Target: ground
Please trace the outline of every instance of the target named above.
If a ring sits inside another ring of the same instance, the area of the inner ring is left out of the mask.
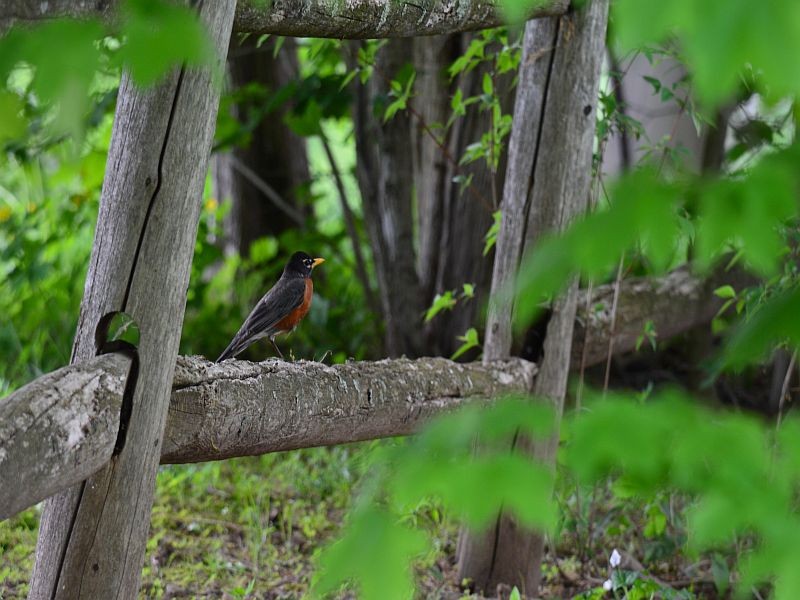
[[[167,466],[160,470],[140,594],[140,598],[240,598],[291,599],[303,597],[312,577],[315,552],[335,535],[361,478],[371,449],[382,441],[325,449],[316,449],[194,465]],[[612,484],[575,493],[569,482],[561,482],[559,496],[563,520],[545,564],[544,598],[612,598],[601,589],[610,574],[608,559],[614,548],[619,548],[623,562],[616,576],[627,583],[628,598],[719,598],[715,581],[724,589],[729,558],[723,555],[688,557],[679,548],[684,540],[681,526],[684,500],[668,495],[647,501],[625,497]],[[420,560],[416,568],[419,598],[480,598],[463,591],[456,577],[454,559],[458,525],[432,502],[408,517],[434,535],[434,550]],[[0,524],[0,600],[26,597],[40,508],[34,507]],[[342,590],[340,598],[355,598],[353,590]],[[499,590],[505,597],[511,590]]]

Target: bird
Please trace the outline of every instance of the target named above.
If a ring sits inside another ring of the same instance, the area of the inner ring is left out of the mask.
[[[263,296],[250,313],[228,346],[217,359],[217,363],[235,357],[257,340],[267,337],[280,357],[284,358],[274,339],[276,335],[291,332],[307,314],[311,304],[313,294],[312,269],[324,262],[324,258],[313,258],[304,252],[295,252],[289,260],[276,284]]]

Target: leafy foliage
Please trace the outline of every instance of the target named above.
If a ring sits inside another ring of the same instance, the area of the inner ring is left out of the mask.
[[[756,7],[744,0],[709,0],[700,4],[690,0],[666,0],[655,6],[633,0],[622,0],[612,4],[614,22],[619,41],[626,49],[665,40],[674,35],[678,37],[679,46],[694,74],[694,84],[701,99],[709,103],[718,103],[734,92],[743,76],[754,78],[761,83],[759,87],[774,99],[800,91],[800,65],[796,58],[800,53],[800,7],[791,0],[776,1]]]
[[[344,537],[321,553],[319,561],[321,573],[317,589],[320,593],[333,589],[345,579],[357,580],[363,599],[390,597],[407,598],[411,593],[410,580],[398,578],[409,575],[412,560],[425,549],[424,539],[400,524],[401,516],[421,505],[432,496],[439,498],[445,507],[478,528],[487,526],[502,507],[511,511],[526,525],[551,529],[556,521],[555,508],[550,497],[553,480],[552,472],[521,453],[508,454],[508,436],[515,434],[543,438],[552,430],[553,412],[524,400],[508,399],[489,409],[472,406],[433,423],[412,443],[379,448],[373,462],[373,477],[350,516],[351,520]],[[482,454],[474,455],[473,440],[478,434],[485,443]],[[395,566],[390,576],[386,570],[389,564]],[[394,582],[395,588],[385,583]]]
[[[27,127],[32,127],[26,105],[56,107],[45,124],[53,136],[69,134],[79,137],[85,127],[85,116],[90,107],[90,92],[97,71],[103,65],[129,69],[135,81],[142,85],[152,84],[170,69],[183,63],[194,65],[207,64],[213,55],[207,33],[194,12],[185,7],[160,0],[125,0],[118,30],[105,25],[100,20],[53,20],[29,29],[15,28],[0,38],[0,90],[0,121],[6,122],[0,131],[0,143],[22,139]],[[27,72],[25,86],[9,85],[9,78],[21,71]]]
[[[54,22],[30,31],[15,30],[0,40],[0,141],[8,151],[1,176],[0,285],[0,349],[14,358],[0,366],[0,393],[66,361],[90,245],[115,93],[105,79],[126,66],[139,84],[153,83],[176,63],[200,64],[210,56],[206,38],[194,16],[173,5],[149,0],[131,0],[118,29],[110,30],[98,22]],[[800,299],[795,268],[799,148],[765,117],[736,132],[730,173],[712,180],[665,170],[663,158],[619,180],[597,210],[562,235],[544,240],[527,259],[518,286],[520,320],[528,324],[543,301],[557,293],[574,273],[591,280],[606,279],[622,256],[634,257],[646,272],[659,272],[690,259],[706,271],[729,252],[766,280],[757,295],[720,287],[718,295],[733,302],[745,318],[729,339],[718,365],[742,369],[779,343],[800,347]],[[583,413],[569,417],[562,431],[561,477],[578,481],[578,489],[613,479],[615,493],[645,504],[642,537],[661,541],[674,523],[657,501],[665,489],[680,490],[693,500],[685,520],[692,550],[715,550],[735,539],[742,550],[739,588],[770,581],[776,599],[800,596],[797,497],[800,480],[800,424],[789,418],[775,431],[750,418],[704,409],[682,392],[666,391],[651,399],[594,395]],[[421,506],[440,505],[476,528],[486,526],[501,509],[512,510],[525,525],[555,532],[558,524],[551,471],[508,444],[514,436],[547,441],[554,416],[533,402],[511,400],[484,412],[475,407],[439,420],[414,440],[380,449],[342,539],[322,553],[316,591],[323,594],[354,578],[364,597],[408,597],[413,590],[411,565],[432,546],[431,537],[413,528]],[[684,81],[709,110],[746,87],[773,102],[799,91],[800,7],[790,0],[779,0],[759,7],[742,2],[668,0],[657,4],[620,0],[612,4],[615,41],[624,48],[667,40],[665,53],[685,58],[693,76]],[[215,244],[225,206],[207,193],[190,286],[183,351],[210,353],[223,346],[267,281],[277,277],[277,259],[286,249],[310,244],[334,255],[347,256],[341,226],[291,232],[257,242],[248,258],[224,256]],[[361,46],[356,69],[344,70],[335,42],[315,41],[303,46],[305,77],[282,90],[246,89],[228,97],[231,104],[249,104],[244,125],[220,117],[218,148],[245,142],[262,115],[291,100],[294,105],[287,121],[296,133],[315,139],[348,113],[347,82],[371,77],[379,41]],[[512,120],[502,112],[495,77],[519,67],[519,46],[502,29],[478,34],[449,70],[451,77],[490,63],[478,95],[466,98],[460,88],[452,96],[450,125],[474,105],[490,117],[491,127],[459,159],[463,164],[482,159],[494,172]],[[329,264],[310,318],[324,334],[300,332],[299,353],[333,349],[335,362],[369,354],[370,339],[352,333],[371,330],[369,316],[346,307],[359,305],[360,296],[347,259]],[[611,564],[610,590],[631,598],[673,594],[649,578]],[[223,484],[214,464],[193,470],[166,471],[161,485],[191,495],[191,484],[207,489]],[[640,131],[620,111],[613,94],[603,92],[599,141],[613,131]],[[409,107],[416,74],[408,68],[393,82],[385,119]],[[466,283],[461,291],[443,291],[426,315],[427,320],[475,293]],[[261,500],[247,511],[249,536],[260,531]],[[678,89],[651,78],[652,89],[664,100],[676,100]],[[478,330],[470,328],[454,358],[479,344]],[[303,512],[303,532],[320,531],[322,516]],[[254,473],[236,490],[260,490],[260,473]],[[286,508],[279,520],[292,540],[292,509]],[[500,212],[485,239],[487,253],[496,241]],[[256,577],[232,590],[243,597],[254,589]],[[702,124],[705,117],[688,101],[680,106]],[[727,562],[715,561],[720,580],[727,584]],[[330,201],[315,199],[318,213],[331,212]],[[264,539],[248,538],[257,559]],[[646,328],[640,341],[654,343],[656,331]],[[486,442],[481,454],[472,453],[475,436]],[[32,515],[25,514],[17,526],[32,529]],[[314,487],[295,474],[291,485]],[[528,8],[509,0],[509,13]],[[330,473],[312,480],[323,485],[334,477]],[[659,52],[648,46],[640,50],[651,57]],[[64,142],[64,134],[82,143]]]
[[[606,279],[623,256],[637,255],[650,272],[659,272],[693,258],[698,269],[706,271],[731,250],[752,272],[768,279],[767,289],[729,340],[720,360],[723,366],[740,368],[761,358],[766,350],[786,341],[794,348],[799,347],[798,320],[800,309],[796,274],[784,265],[798,217],[798,145],[786,144],[779,152],[763,153],[733,175],[709,179],[663,171],[666,152],[657,164],[633,172],[615,184],[599,210],[574,224],[564,235],[543,239],[525,261],[517,287],[519,323],[529,325],[544,301],[558,293],[574,274],[593,281]],[[696,500],[687,515],[690,546],[697,550],[713,549],[736,538],[751,540],[739,564],[742,589],[771,580],[775,598],[792,598],[800,594],[800,580],[796,577],[798,520],[795,502],[800,485],[797,466],[798,420],[785,421],[777,433],[750,418],[707,411],[682,392],[670,391],[644,402],[621,396],[593,398],[586,412],[569,418],[563,433],[563,467],[585,485],[613,476],[628,495],[649,498],[665,489],[679,489]],[[692,70],[691,86],[706,107],[733,95],[742,83],[774,100],[797,91],[800,35],[800,13],[796,3],[778,2],[759,8],[747,3],[670,1],[660,3],[655,13],[652,4],[623,0],[613,4],[615,32],[624,48],[667,39]],[[443,473],[423,460],[404,458],[419,467],[406,479],[400,469],[386,485],[390,496],[406,489],[405,507],[431,492],[449,502],[459,474],[455,467]],[[594,598],[610,590],[644,598],[663,591],[657,583],[618,569]],[[478,432],[454,415],[430,427],[445,439]],[[653,505],[643,534],[658,538],[668,525],[663,512]],[[453,64],[451,71],[472,68],[481,60],[483,48],[478,42]],[[651,79],[654,90],[665,100],[676,99],[675,90]],[[487,489],[493,484],[487,472],[478,467],[471,472]],[[600,139],[614,128],[628,127],[607,115]],[[467,102],[457,94],[453,97],[453,112],[462,111]],[[605,95],[604,111],[614,113],[616,101]],[[685,102],[681,107],[702,123],[704,118]],[[422,439],[411,444],[436,456]],[[438,483],[431,489],[414,485],[428,480]],[[718,293],[734,300],[736,291],[724,289]],[[506,3],[519,12],[524,3]],[[489,79],[483,92],[493,90]],[[518,422],[511,414],[507,426]],[[547,497],[539,507],[547,511]],[[687,597],[666,592],[666,597]],[[495,467],[504,463],[495,456]],[[642,335],[652,339],[654,330]]]

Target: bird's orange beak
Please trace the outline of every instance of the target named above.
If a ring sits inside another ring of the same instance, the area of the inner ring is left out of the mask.
[[[315,258],[313,261],[312,265],[312,269],[322,263],[326,261],[325,260],[324,258]]]

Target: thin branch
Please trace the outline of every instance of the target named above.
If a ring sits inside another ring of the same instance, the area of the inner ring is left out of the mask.
[[[301,213],[297,211],[285,200],[262,178],[242,161],[231,152],[228,157],[233,167],[251,183],[255,187],[260,191],[280,210],[290,218],[297,223],[300,228],[305,228],[305,221]]]
[[[610,330],[609,330],[607,355],[604,378],[603,393],[607,392],[609,384],[611,363],[614,349],[614,338],[616,326],[617,310],[621,283],[623,276],[624,258],[624,254],[620,258],[614,284],[614,294],[612,304]]]
[[[785,401],[789,392],[789,387],[791,379],[797,359],[797,351],[794,351],[787,367],[781,390],[781,394],[779,399],[779,403],[777,425],[780,427],[782,420],[784,409]]]
[[[367,303],[372,313],[379,316],[381,312],[377,298],[370,284],[366,263],[361,247],[360,239],[356,225],[355,216],[348,202],[346,190],[337,164],[326,135],[321,131],[319,136],[326,154],[337,189],[346,227],[352,243],[356,264],[356,271],[363,288]]]

